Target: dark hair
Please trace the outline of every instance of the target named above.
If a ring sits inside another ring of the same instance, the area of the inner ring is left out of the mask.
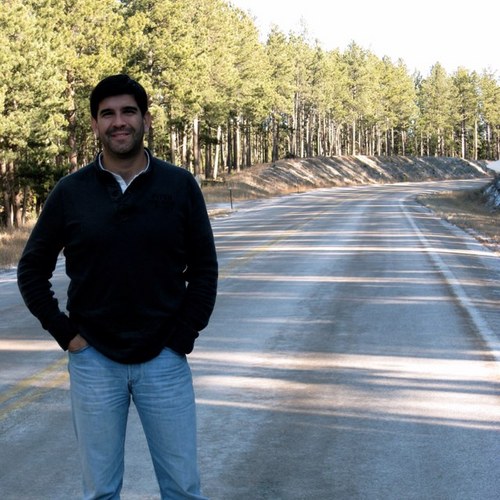
[[[93,90],[90,96],[90,109],[92,117],[96,119],[100,102],[109,97],[126,94],[134,97],[143,116],[144,116],[148,109],[148,98],[145,89],[136,81],[125,74],[120,74],[107,77],[99,82]]]

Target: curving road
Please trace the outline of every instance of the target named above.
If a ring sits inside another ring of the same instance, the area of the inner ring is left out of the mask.
[[[213,220],[221,268],[219,296],[211,324],[203,333],[190,359],[195,379],[198,403],[200,462],[205,493],[214,500],[345,499],[493,500],[500,497],[500,266],[499,257],[456,228],[437,219],[413,200],[418,192],[478,185],[478,181],[445,182],[327,189],[241,205],[230,216]],[[0,274],[0,495],[3,500],[73,499],[79,496],[79,479],[68,401],[65,357],[23,308],[12,273]],[[159,498],[150,462],[136,414],[131,413],[123,500]],[[54,282],[62,298],[65,280],[59,268]]]

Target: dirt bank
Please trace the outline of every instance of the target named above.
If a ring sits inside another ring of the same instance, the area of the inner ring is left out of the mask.
[[[218,186],[208,186],[204,188],[207,201],[216,201],[217,193],[226,195],[229,187],[234,197],[240,199],[271,196],[317,188],[366,184],[437,180],[478,178],[491,176],[485,161],[470,161],[457,158],[435,157],[410,157],[340,156],[338,157],[318,157],[302,159],[284,159],[273,163],[256,165],[229,176]]]

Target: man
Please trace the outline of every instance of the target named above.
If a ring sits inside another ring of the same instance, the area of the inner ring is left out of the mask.
[[[49,196],[18,265],[18,284],[27,306],[69,355],[70,388],[74,423],[83,469],[84,499],[119,499],[123,476],[125,432],[130,400],[135,402],[146,436],[163,499],[201,498],[197,466],[195,407],[191,373],[185,356],[191,352],[199,331],[207,325],[215,303],[217,280],[217,261],[213,236],[202,194],[193,176],[187,171],[155,158],[143,145],[143,138],[151,124],[146,92],[140,84],[125,75],[115,75],[102,80],[91,93],[90,102],[93,131],[102,144],[102,151],[91,164],[60,180]],[[70,278],[67,307],[69,317],[59,309],[50,281],[60,250],[64,250],[67,274]]]

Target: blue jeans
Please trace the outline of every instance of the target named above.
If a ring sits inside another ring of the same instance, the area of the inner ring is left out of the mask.
[[[84,499],[119,499],[122,486],[124,469],[124,450],[127,421],[131,397],[136,406],[148,444],[163,500],[192,499],[201,499],[197,459],[195,403],[191,372],[186,357],[166,348],[154,359],[145,363],[129,365],[114,362],[91,347],[69,354],[70,388],[74,423],[83,470]]]

